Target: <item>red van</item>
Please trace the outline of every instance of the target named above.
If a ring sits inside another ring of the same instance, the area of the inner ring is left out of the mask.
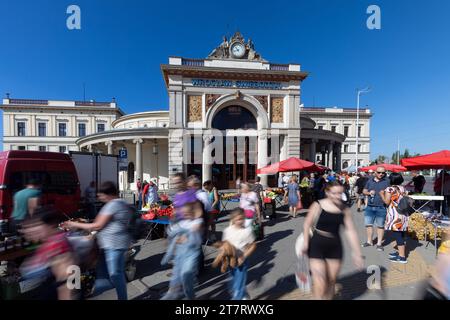
[[[27,181],[32,178],[40,181],[42,188],[42,196],[41,200],[43,205],[54,205],[56,209],[70,216],[79,210],[80,202],[80,185],[75,167],[69,155],[61,153],[32,151],[5,151],[0,153],[0,224],[9,218],[12,212],[13,202],[13,195],[24,188]]]

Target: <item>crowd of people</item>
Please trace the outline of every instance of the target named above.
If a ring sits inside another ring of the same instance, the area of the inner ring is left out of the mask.
[[[385,167],[379,166],[375,172],[353,174],[327,172],[322,174],[280,175],[279,186],[285,190],[284,199],[292,218],[296,218],[300,209],[309,208],[303,226],[305,236],[302,254],[309,256],[314,297],[318,299],[330,299],[334,297],[336,280],[341,268],[344,251],[340,230],[344,226],[354,264],[359,270],[364,266],[361,248],[374,247],[383,253],[385,234],[390,233],[396,244],[397,250],[385,257],[394,263],[407,263],[406,232],[408,228],[408,207],[404,203],[408,193],[422,193],[426,182],[420,174],[413,172],[411,182],[403,186],[404,178],[400,173],[392,173],[388,176]],[[95,233],[98,249],[94,286],[89,295],[97,295],[109,289],[115,289],[118,300],[128,299],[125,272],[125,254],[131,245],[130,220],[133,213],[130,205],[120,198],[117,186],[111,182],[102,183],[95,194],[94,181],[85,191],[88,215],[93,218],[89,222],[66,221],[60,225],[61,216],[53,210],[40,206],[41,193],[38,181],[30,180],[25,189],[15,194],[11,226],[13,231],[23,233],[30,241],[42,243],[39,248],[24,264],[22,269],[26,277],[45,276],[47,292],[40,297],[72,299],[77,297],[64,285],[68,277],[62,270],[81,261],[65,235],[66,230],[82,230]],[[173,203],[175,212],[167,232],[168,248],[160,264],[173,266],[169,289],[162,299],[196,299],[195,287],[199,273],[204,266],[203,245],[209,242],[216,244],[219,237],[215,227],[220,211],[220,198],[218,190],[211,181],[202,182],[197,176],[185,177],[184,173],[176,173],[171,178],[171,185],[175,192]],[[264,188],[258,176],[254,184],[239,180],[239,206],[230,213],[229,225],[222,233],[221,245],[232,250],[234,264],[230,264],[230,283],[229,290],[232,300],[250,299],[246,289],[247,273],[250,265],[247,260],[257,248],[258,231],[262,229]],[[139,208],[158,201],[158,188],[155,180],[141,184],[139,179],[137,183]],[[358,238],[350,207],[355,199],[358,212],[364,211],[364,223],[367,239],[361,244]],[[435,181],[435,189],[442,188],[442,175]],[[98,213],[94,206],[97,199],[104,204]]]

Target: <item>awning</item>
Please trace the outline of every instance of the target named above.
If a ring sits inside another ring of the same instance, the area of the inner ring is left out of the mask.
[[[313,172],[320,172],[324,170],[317,165],[311,162],[294,157],[290,158],[270,165],[262,168],[257,169],[257,174],[262,174],[273,175],[280,172],[306,171]]]
[[[409,158],[405,158],[401,160],[402,165],[409,170],[413,170],[436,169],[443,169],[450,170],[450,150],[442,150],[442,151],[420,156]]]

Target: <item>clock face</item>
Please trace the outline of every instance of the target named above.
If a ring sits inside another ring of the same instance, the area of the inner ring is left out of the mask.
[[[237,58],[241,58],[244,56],[245,52],[245,47],[240,43],[236,43],[231,46],[231,53],[233,57]]]

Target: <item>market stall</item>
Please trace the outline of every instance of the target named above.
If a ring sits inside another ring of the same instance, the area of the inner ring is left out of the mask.
[[[159,201],[152,204],[148,204],[142,208],[139,212],[141,213],[141,218],[143,222],[149,225],[149,229],[146,238],[144,239],[143,246],[145,245],[149,238],[151,238],[154,234],[157,238],[161,238],[166,236],[166,229],[169,224],[175,213],[174,207],[172,202],[167,195],[161,195]]]
[[[240,195],[237,193],[233,193],[229,192],[227,193],[219,193],[220,201],[220,213],[226,212],[228,209],[228,205],[231,203],[239,203],[240,201]]]
[[[438,250],[437,243],[438,239],[442,239],[442,233],[450,231],[450,222],[448,217],[442,215],[443,207],[441,204],[439,212],[433,210],[432,212],[421,210],[432,201],[441,201],[442,204],[445,201],[444,192],[445,174],[442,175],[441,190],[441,196],[419,195],[412,195],[411,198],[420,201],[426,201],[418,209],[416,213],[410,216],[409,232],[411,236],[421,240],[428,240],[427,247],[431,240],[433,240],[435,245],[437,256]],[[450,170],[450,151],[446,150],[416,157],[402,159],[401,162],[403,166],[407,168],[407,170],[418,170],[433,169]]]

